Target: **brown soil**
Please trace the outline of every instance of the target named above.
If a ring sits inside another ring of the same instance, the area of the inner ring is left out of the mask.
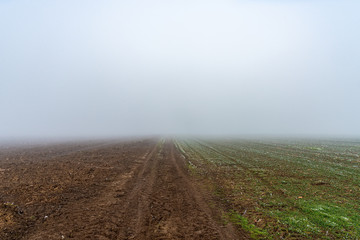
[[[247,235],[230,225],[222,223],[220,211],[210,196],[188,173],[184,160],[171,141],[139,140],[138,141],[76,144],[68,144],[16,149],[0,149],[0,239],[248,239]]]

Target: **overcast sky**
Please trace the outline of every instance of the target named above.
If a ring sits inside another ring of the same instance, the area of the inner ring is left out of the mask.
[[[360,135],[360,0],[254,0],[248,1],[212,0],[153,0],[103,1],[87,0],[19,1],[1,0],[0,8],[0,138],[39,137],[94,137],[155,134],[222,134],[241,135],[245,134]]]

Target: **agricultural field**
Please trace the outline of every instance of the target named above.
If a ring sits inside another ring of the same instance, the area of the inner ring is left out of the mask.
[[[360,239],[360,168],[360,143],[355,141],[280,140],[276,141],[244,140],[210,140],[152,139],[119,140],[9,147],[0,147],[0,240],[29,239],[138,239],[199,239],[228,240],[251,239]]]
[[[139,240],[150,239],[187,239],[226,240],[249,239],[249,235],[244,231],[236,228],[230,223],[221,222],[221,213],[208,204],[212,196],[201,190],[188,171],[187,162],[176,149],[173,141],[162,139],[139,139],[128,141],[85,142],[25,147],[0,148],[0,240],[79,239],[123,240],[132,239]]]
[[[350,140],[261,140],[179,140],[175,141],[178,149],[186,160],[189,172],[209,190],[221,204],[222,212],[222,222],[230,222],[249,233],[252,238],[257,239],[360,239],[360,141]]]

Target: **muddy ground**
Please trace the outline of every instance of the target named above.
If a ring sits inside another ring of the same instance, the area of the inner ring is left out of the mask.
[[[15,148],[0,148],[0,239],[196,239],[249,239],[245,233],[222,220],[220,206],[198,181],[189,174],[184,159],[170,140],[164,141],[151,139],[145,140],[100,142],[63,144]]]

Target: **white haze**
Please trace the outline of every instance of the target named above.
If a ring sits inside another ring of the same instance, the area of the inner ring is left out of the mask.
[[[108,137],[157,134],[246,135],[250,134],[360,136],[360,1],[340,1],[275,0],[229,1],[182,0],[166,1],[96,1],[92,0],[74,1],[67,0],[41,1],[0,1],[0,138],[45,137]]]

